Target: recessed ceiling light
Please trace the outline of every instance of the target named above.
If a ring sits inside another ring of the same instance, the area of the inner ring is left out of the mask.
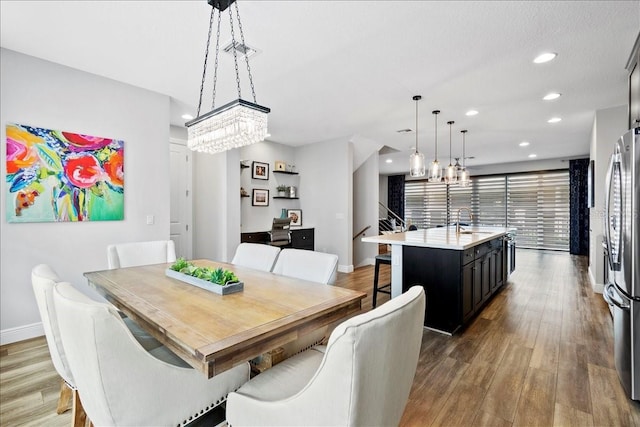
[[[391,163],[394,161],[391,159],[386,159],[386,163]]]
[[[530,143],[526,141],[522,141],[524,142],[519,143],[519,146],[524,147],[528,146]]]
[[[194,117],[192,115],[188,114],[184,114],[180,117],[182,117],[182,119],[187,120],[192,120]]]
[[[560,97],[561,95],[562,94],[558,93],[553,92],[548,94],[543,97],[543,100],[554,100]]]
[[[535,58],[533,62],[537,64],[548,62],[556,58],[558,54],[554,53],[543,53]]]
[[[538,156],[535,154],[529,154],[529,156],[527,157],[531,158],[535,158]]]
[[[550,119],[549,118],[548,123],[557,123],[561,121],[562,119],[558,117],[554,117]]]
[[[465,113],[467,117],[468,116],[474,116],[478,114],[478,111],[474,110],[470,110]]]

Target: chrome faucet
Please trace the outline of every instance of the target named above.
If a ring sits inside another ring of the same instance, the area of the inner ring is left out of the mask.
[[[470,208],[466,207],[462,207],[457,210],[457,216],[456,229],[456,233],[459,234],[461,230],[460,225],[460,217],[461,211],[465,210],[468,212],[470,221],[473,221],[473,216],[471,211]]]

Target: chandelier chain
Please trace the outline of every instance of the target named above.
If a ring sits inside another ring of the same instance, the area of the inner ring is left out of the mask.
[[[242,98],[241,94],[241,90],[239,74],[238,62],[237,58],[236,45],[235,35],[233,21],[232,8],[229,8],[230,25],[231,31],[232,45],[232,49],[231,49],[233,53],[236,78],[238,97],[240,99]]]
[[[215,102],[217,83],[217,76],[219,57],[219,44],[220,38],[221,16],[221,12],[218,12],[217,32],[216,37],[215,59],[214,68],[213,88],[212,91],[212,110],[215,109]]]
[[[208,35],[205,53],[204,64],[203,72],[202,77],[200,89],[199,100],[197,112],[197,116],[199,117],[202,103],[203,92],[206,75],[207,65],[209,50],[211,36],[212,30],[212,24],[214,17],[214,10],[216,9],[212,8],[210,19]],[[217,54],[216,57],[217,59]]]
[[[248,52],[247,54],[246,50],[244,55],[247,67],[248,75],[254,103],[257,103],[256,95],[249,63]],[[241,40],[242,45],[246,47],[241,20],[238,7],[238,3],[236,0],[235,5],[238,22],[238,24]]]

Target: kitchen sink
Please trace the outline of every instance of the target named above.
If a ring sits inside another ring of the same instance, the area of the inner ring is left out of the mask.
[[[461,234],[491,234],[494,232],[488,231],[482,231],[466,230],[462,230],[458,233]]]

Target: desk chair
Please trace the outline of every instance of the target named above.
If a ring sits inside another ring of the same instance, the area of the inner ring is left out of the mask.
[[[377,304],[377,294],[378,292],[387,294],[391,296],[390,286],[391,288],[391,283],[384,285],[380,286],[378,285],[380,264],[391,265],[391,254],[380,254],[375,257],[375,269],[374,273],[373,296],[373,301],[372,305],[374,309]]]
[[[279,247],[288,246],[291,244],[291,235],[290,228],[291,218],[274,218],[271,231],[269,232],[270,238],[270,245]]]
[[[414,286],[406,292],[375,309],[352,318],[340,324],[333,332],[324,351],[320,351],[317,347],[299,354],[260,374],[228,396],[226,412],[228,424],[233,427],[248,426],[301,426],[305,425],[332,426],[398,426],[407,402],[415,374],[422,340],[426,298],[422,286]]]

